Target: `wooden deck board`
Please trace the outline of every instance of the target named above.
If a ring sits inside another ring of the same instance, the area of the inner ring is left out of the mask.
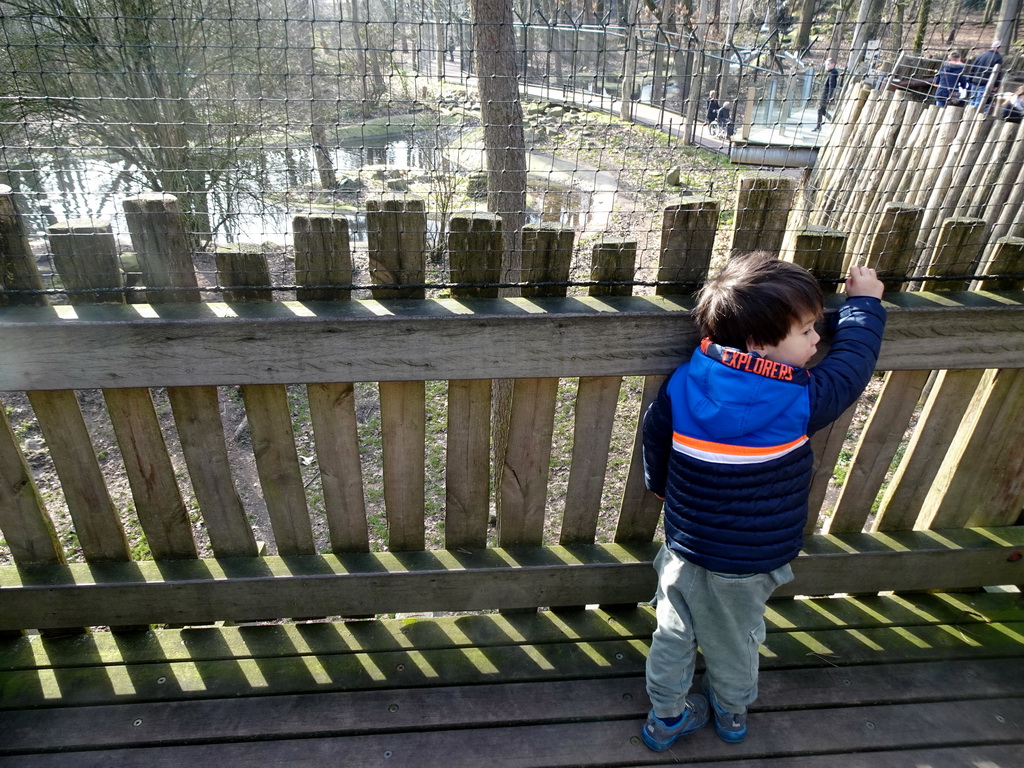
[[[491,766],[649,765],[668,763],[711,763],[747,757],[780,759],[805,754],[868,753],[907,748],[922,749],[1004,746],[1024,741],[1024,699],[1006,698],[971,702],[969,707],[958,701],[919,704],[776,711],[750,714],[748,738],[742,744],[724,744],[710,728],[694,734],[663,754],[652,753],[638,741],[639,718],[442,730],[431,730],[158,747],[85,751],[74,754],[74,764],[83,768],[91,766],[271,765],[320,766],[331,764],[457,768],[478,766],[483,758]],[[5,757],[4,765],[16,768],[68,765],[67,752]]]
[[[306,765],[477,766],[483,757],[495,766],[650,765],[677,762],[771,768],[836,768],[906,766],[915,754],[930,768],[971,764],[1016,768],[1024,735],[1024,625],[1020,595],[980,593],[773,601],[762,662],[760,695],[750,714],[751,735],[740,745],[724,745],[709,728],[659,756],[637,742],[638,730],[648,707],[642,670],[652,625],[649,608],[613,615],[595,611],[273,626],[207,628],[0,640],[0,764],[17,768],[54,766]]]

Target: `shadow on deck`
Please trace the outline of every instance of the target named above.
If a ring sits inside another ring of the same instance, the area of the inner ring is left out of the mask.
[[[11,767],[72,765],[79,766],[285,765],[478,766],[640,765],[673,763],[846,768],[853,766],[984,766],[995,768],[1019,767],[1024,738],[1024,606],[1018,593],[973,593],[780,600],[769,603],[767,639],[762,649],[761,692],[749,718],[750,736],[738,746],[720,742],[709,727],[659,755],[646,749],[637,733],[649,705],[644,688],[644,662],[654,619],[649,607],[614,613],[597,610],[208,628],[7,639],[0,643],[0,733],[0,764]]]

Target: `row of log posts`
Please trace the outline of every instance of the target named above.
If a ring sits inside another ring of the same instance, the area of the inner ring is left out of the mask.
[[[1017,180],[1024,174],[1024,127],[958,108],[941,109],[918,102],[899,92],[870,91],[848,101],[842,118],[852,122],[838,126],[823,151],[809,185],[817,196],[807,222],[851,233],[850,251],[856,260],[864,259],[874,232],[873,223],[892,200],[922,208],[923,220],[916,247],[919,252],[933,249],[940,235],[940,223],[951,217],[981,218],[991,232],[980,263],[991,261],[996,242],[1008,235],[1020,235],[1024,190]]]

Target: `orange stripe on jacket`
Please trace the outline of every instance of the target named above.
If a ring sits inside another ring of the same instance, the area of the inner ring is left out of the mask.
[[[686,436],[678,433],[673,433],[673,439],[676,444],[709,453],[722,454],[738,456],[769,456],[784,453],[798,446],[807,440],[806,434],[791,442],[775,446],[761,447],[742,446],[706,441]]]

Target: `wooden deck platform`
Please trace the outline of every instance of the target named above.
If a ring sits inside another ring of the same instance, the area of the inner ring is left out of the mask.
[[[644,662],[654,621],[651,609],[517,613],[125,632],[56,637],[35,635],[0,640],[0,765],[11,768],[55,766],[387,766],[503,766],[640,765],[674,763],[834,768],[899,766],[1015,768],[1024,762],[1024,604],[1019,593],[976,593],[774,600],[769,606],[767,639],[762,651],[761,695],[751,713],[749,738],[740,745],[725,744],[706,728],[660,756],[642,745],[637,732],[649,705],[644,688]]]

